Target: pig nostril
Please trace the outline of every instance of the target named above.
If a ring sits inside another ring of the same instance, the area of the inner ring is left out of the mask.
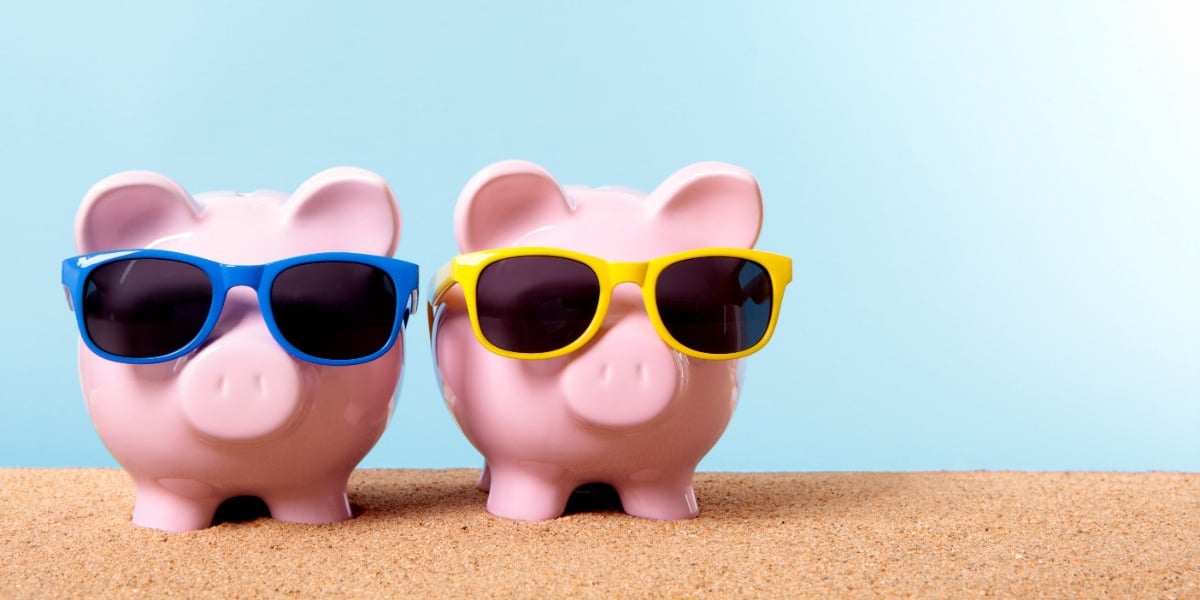
[[[646,368],[643,363],[639,362],[636,366],[636,371],[637,377],[640,382],[645,383],[646,381]]]
[[[253,376],[253,382],[256,390],[259,395],[264,395],[264,384],[262,376],[258,374]]]
[[[219,376],[217,379],[216,391],[218,395],[223,396],[226,394],[227,388],[227,379],[223,376]]]
[[[603,364],[600,371],[600,376],[601,380],[605,383],[609,383],[611,380],[611,372],[612,370],[609,364]]]

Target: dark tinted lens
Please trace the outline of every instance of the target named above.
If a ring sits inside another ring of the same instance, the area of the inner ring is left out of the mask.
[[[703,352],[715,354],[733,353],[750,348],[760,341],[766,332],[772,312],[773,293],[770,278],[765,268],[753,261],[730,257],[700,257],[671,264],[661,272],[656,285],[657,306],[664,324],[673,337],[686,347]]]
[[[183,347],[199,333],[210,311],[213,294],[210,279],[199,267],[169,259],[130,259],[110,262],[93,269],[85,283],[82,311],[87,335],[101,349],[114,355],[131,358],[149,358],[168,354]]]
[[[565,347],[582,335],[595,316],[600,294],[600,286],[596,275],[590,267],[571,259],[545,256],[527,256],[503,259],[489,265],[480,273],[477,285],[477,316],[484,336],[494,345],[508,351],[527,353],[547,352]]]
[[[391,334],[395,322],[398,298],[394,283],[387,273],[373,266],[358,263],[330,261],[297,265],[284,270],[275,278],[270,291],[270,301],[276,324],[283,336],[300,351],[316,357],[331,360],[349,360],[371,355],[384,346]]]

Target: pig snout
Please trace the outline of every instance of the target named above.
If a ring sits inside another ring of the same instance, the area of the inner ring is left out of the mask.
[[[296,361],[270,338],[243,332],[225,336],[200,350],[185,366],[181,375],[181,410],[188,423],[201,434],[225,441],[250,441],[269,435],[286,427],[301,409],[301,375]]]
[[[592,340],[566,368],[561,382],[568,410],[577,418],[591,425],[614,429],[632,428],[650,422],[666,410],[675,396],[681,379],[678,365],[672,352],[661,339],[643,314],[639,317],[627,316]]]

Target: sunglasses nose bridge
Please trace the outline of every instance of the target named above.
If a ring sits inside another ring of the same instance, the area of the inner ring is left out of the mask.
[[[234,287],[243,286],[258,290],[261,283],[264,271],[264,266],[260,265],[221,265],[221,271],[223,279],[224,287],[226,291]]]
[[[258,313],[261,301],[259,292],[264,270],[263,265],[235,265],[221,264],[217,274],[222,280],[214,282],[214,291],[221,299],[214,298],[214,302],[219,302],[221,313],[207,341],[212,341],[246,321],[247,316]]]
[[[605,317],[606,326],[618,321],[628,312],[641,310],[643,306],[643,293],[642,289],[645,279],[648,265],[644,263],[619,263],[615,262],[608,264],[610,307]]]
[[[644,283],[648,268],[647,263],[623,263],[615,262],[608,265],[608,272],[611,284],[614,288],[618,285],[624,283],[631,283],[640,288]]]

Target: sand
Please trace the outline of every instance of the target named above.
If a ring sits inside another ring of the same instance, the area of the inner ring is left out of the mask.
[[[349,488],[356,519],[325,526],[287,524],[257,515],[262,506],[248,501],[223,509],[221,524],[199,532],[168,534],[131,525],[132,483],[120,470],[0,469],[0,594],[4,597],[116,597],[163,596],[212,597],[481,597],[980,597],[1085,597],[1200,598],[1200,473],[1027,473],[1015,472],[698,474],[696,487],[702,516],[688,521],[659,522],[624,516],[610,492],[578,496],[569,515],[550,521],[527,523],[499,519],[485,512],[486,495],[474,489],[475,470],[364,470],[355,473]]]

